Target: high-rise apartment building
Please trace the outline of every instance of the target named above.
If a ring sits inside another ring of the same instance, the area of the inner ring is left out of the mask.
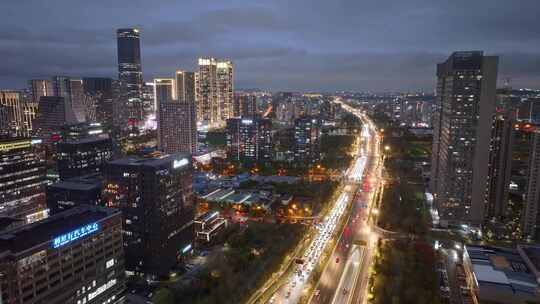
[[[150,278],[154,278],[169,274],[170,270],[180,262],[191,250],[194,235],[193,228],[194,213],[192,183],[192,169],[191,156],[187,154],[171,154],[145,158],[128,158],[112,161],[107,164],[105,172],[105,186],[103,194],[103,199],[106,205],[120,209],[124,218],[124,242],[126,254],[126,270],[133,274],[145,274]]]
[[[0,236],[0,268],[1,284],[0,303],[70,303],[74,304],[123,303],[125,290],[124,257],[122,242],[122,218],[120,212],[114,209],[85,206],[79,206],[32,224],[3,232]]]
[[[139,123],[143,121],[142,98],[142,92],[143,82],[141,64],[140,37],[140,31],[135,28],[125,28],[117,30],[118,71],[119,73],[118,79],[126,84],[126,109],[129,119],[133,119]]]
[[[486,190],[489,184],[489,158],[492,123],[495,107],[498,57],[494,56],[484,56],[482,52],[474,51],[472,52],[455,52],[443,63],[437,65],[437,96],[436,101],[438,109],[437,116],[434,120],[434,136],[432,154],[431,188],[435,196],[435,200],[442,223],[468,223],[476,225],[480,225],[484,219],[487,201]]]
[[[196,87],[197,113],[197,118],[200,123],[213,127],[217,127],[224,126],[227,118],[233,117],[233,93],[234,95],[233,83],[234,79],[233,62],[225,60],[220,60],[213,58],[199,58],[199,71],[196,77],[197,89]]]
[[[230,159],[246,163],[251,163],[269,161],[272,155],[272,138],[271,134],[272,124],[270,119],[258,117],[244,117],[240,118],[231,118],[227,120],[226,132],[227,150],[227,154]]]
[[[526,196],[524,210],[524,214],[522,219],[523,235],[528,238],[536,241],[540,240],[540,131],[535,131],[533,137],[532,148],[531,153],[529,158],[528,179]]]
[[[228,118],[234,117],[233,109],[234,91],[233,86],[234,82],[233,75],[233,62],[226,60],[217,61],[217,97],[219,108],[219,118],[222,124],[224,124]]]
[[[315,163],[321,159],[320,151],[322,128],[320,119],[318,117],[310,116],[305,116],[294,120],[294,158],[296,162],[303,163]]]
[[[157,112],[158,136],[158,144],[160,149],[166,153],[185,153],[196,154],[197,140],[195,98],[194,91],[195,87],[194,80],[194,72],[177,71],[175,79],[155,79],[154,83]]]
[[[46,179],[45,152],[42,148],[40,141],[21,138],[13,138],[0,140],[0,217],[12,217],[20,220],[19,223],[29,223],[42,218],[46,216],[45,205],[45,185]]]
[[[254,117],[257,113],[257,99],[255,95],[245,94],[234,94],[233,113],[233,117]]]
[[[35,103],[39,102],[40,98],[43,96],[53,96],[54,94],[53,90],[52,83],[50,80],[42,79],[34,79],[29,81],[30,86],[32,94],[32,101]]]

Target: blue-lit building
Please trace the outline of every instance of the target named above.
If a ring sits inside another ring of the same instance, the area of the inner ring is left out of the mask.
[[[194,214],[192,182],[192,164],[190,155],[178,153],[145,158],[138,158],[134,157],[116,160],[108,163],[105,170],[105,185],[103,195],[104,203],[108,206],[121,209],[124,217],[124,242],[126,254],[126,269],[130,274],[143,275],[150,279],[154,279],[168,275],[171,270],[191,251],[194,236],[193,225]]]
[[[72,303],[76,304],[123,303],[125,288],[124,257],[122,242],[122,217],[117,209],[87,206],[79,206],[37,222],[0,233],[0,303]]]

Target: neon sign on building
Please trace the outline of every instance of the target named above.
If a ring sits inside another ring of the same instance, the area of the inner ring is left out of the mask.
[[[92,223],[87,225],[83,226],[65,234],[58,236],[53,239],[53,248],[57,248],[90,234],[99,230],[99,226],[98,223]]]

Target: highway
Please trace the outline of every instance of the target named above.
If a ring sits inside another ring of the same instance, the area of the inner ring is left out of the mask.
[[[375,127],[368,117],[342,103],[344,109],[358,116],[363,121],[363,128],[360,137],[360,143],[352,165],[346,172],[346,185],[328,213],[316,226],[314,235],[309,240],[309,244],[294,257],[301,260],[303,264],[293,264],[274,281],[273,287],[267,288],[274,293],[266,303],[276,304],[280,303],[296,303],[310,299],[312,303],[356,303],[364,301],[367,289],[367,279],[376,240],[376,234],[371,231],[369,220],[374,194],[374,189],[379,189],[376,185],[380,179],[379,148],[379,142]],[[309,282],[314,270],[322,267],[322,274],[318,282]],[[342,229],[340,222],[346,221]]]
[[[350,178],[359,186],[360,191],[357,192],[353,202],[351,215],[344,229],[339,243],[332,255],[329,263],[322,274],[314,295],[311,300],[311,304],[328,303],[365,303],[367,299],[367,293],[369,270],[372,260],[378,235],[372,227],[371,223],[372,214],[375,214],[374,202],[381,181],[380,143],[375,126],[368,118],[359,111],[346,105],[342,104],[343,108],[359,117],[364,125],[361,136],[364,144],[360,149],[359,154],[365,157],[365,162],[362,174],[358,175],[353,171],[349,173]]]

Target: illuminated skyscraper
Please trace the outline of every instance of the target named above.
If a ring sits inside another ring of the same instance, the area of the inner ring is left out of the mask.
[[[455,52],[445,62],[438,65],[437,70],[438,83],[436,100],[438,112],[434,120],[434,134],[432,154],[431,188],[434,193],[439,215],[442,223],[460,223],[481,224],[484,219],[489,197],[486,193],[490,181],[489,168],[490,142],[495,105],[498,57],[494,56],[484,56],[482,52]]]
[[[305,116],[294,120],[294,140],[295,144],[294,149],[294,160],[301,163],[313,163],[320,160],[321,130],[321,121],[319,118],[310,116]]]
[[[219,127],[224,126],[227,119],[233,116],[233,79],[233,62],[224,60],[218,60],[214,58],[199,58],[199,71],[197,77],[197,86],[196,93],[198,121],[211,127]]]
[[[7,120],[2,122],[3,127],[8,129],[3,129],[1,132],[11,136],[23,136],[23,110],[21,93],[19,91],[5,90],[0,90],[0,104],[3,108],[4,115]]]
[[[272,141],[271,132],[272,124],[270,119],[258,117],[243,117],[241,118],[232,118],[227,120],[226,134],[227,142],[227,154],[230,159],[247,163],[251,163],[271,160],[272,146]]]
[[[156,110],[161,103],[172,101],[175,97],[175,79],[171,78],[155,78],[154,81],[154,99]]]
[[[53,96],[53,93],[52,84],[50,80],[42,79],[34,79],[29,81],[32,93],[32,99],[35,103],[39,102],[40,97],[43,96]]]
[[[113,124],[113,99],[112,78],[83,78],[84,95],[90,96],[96,100],[95,106],[96,122],[102,123],[108,127],[111,127]]]
[[[45,161],[45,152],[39,141],[20,138],[8,139],[0,140],[0,217],[12,217],[22,220],[21,223],[28,223],[44,217],[45,201],[45,177],[46,172]]]
[[[175,79],[157,79],[154,81],[156,106],[157,106],[158,134],[159,148],[166,153],[176,153],[181,152],[193,154],[196,152],[197,135],[196,130],[196,123],[195,100],[194,91],[195,87],[194,80],[194,73],[191,72],[177,71]]]
[[[141,64],[140,39],[140,33],[138,29],[134,28],[117,29],[118,67],[119,74],[118,79],[126,84],[127,109],[129,118],[140,122],[143,120],[142,101],[142,90],[143,84]]]
[[[233,65],[231,61],[223,61],[217,61],[217,97],[219,108],[219,118],[222,124],[229,118],[231,118],[234,116],[233,109],[234,91],[233,86]]]

